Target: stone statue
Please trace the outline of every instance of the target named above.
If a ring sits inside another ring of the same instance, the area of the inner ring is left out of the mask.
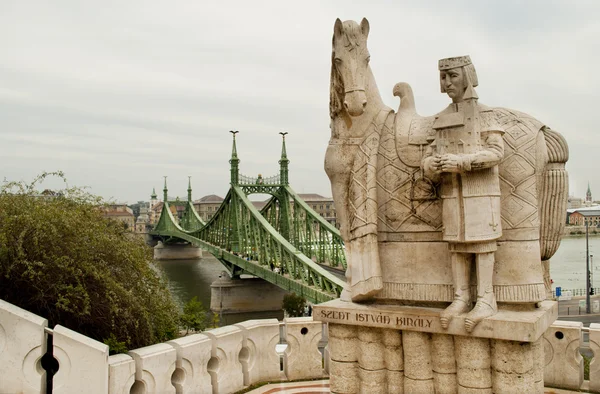
[[[412,90],[407,83],[397,83],[392,92],[401,99],[397,113],[384,105],[369,65],[370,57],[367,42],[370,27],[367,20],[342,22],[338,19],[335,23],[333,36],[330,97],[331,137],[325,159],[325,170],[330,179],[348,262],[347,284],[341,299],[360,302],[364,300],[429,305],[452,303],[440,316],[445,325],[453,315],[469,311],[472,298],[468,293],[478,294],[478,302],[465,324],[469,329],[496,310],[496,304],[536,305],[545,299],[548,289],[548,261],[558,248],[564,224],[568,182],[564,165],[568,158],[568,148],[562,136],[527,114],[503,108],[488,108],[476,102],[477,75],[468,57],[441,61],[441,73],[452,82],[441,86],[454,101],[449,108],[434,116],[424,117],[417,114]],[[447,137],[451,128],[461,129],[462,137],[457,141]],[[475,254],[478,280],[470,272],[470,258]],[[476,198],[467,197],[471,183],[482,195]],[[467,182],[458,189],[448,187],[450,180]],[[464,194],[462,200],[445,193],[459,191]],[[461,77],[465,84],[451,81]],[[465,160],[465,154],[478,159]],[[471,211],[485,216],[472,216]],[[471,206],[458,209],[465,203]],[[451,235],[453,225],[457,232]]]
[[[331,393],[544,392],[544,334],[558,315],[557,302],[545,300],[550,289],[549,260],[558,248],[563,230],[568,192],[565,166],[569,150],[563,137],[527,114],[504,108],[490,108],[479,103],[475,90],[479,80],[469,56],[440,60],[439,67],[441,90],[453,100],[449,107],[434,116],[420,116],[416,110],[412,88],[406,83],[396,83],[392,92],[401,99],[397,113],[384,105],[369,65],[370,55],[367,45],[370,26],[366,18],[359,23],[337,19],[334,28],[331,62],[330,108],[331,136],[325,159],[325,170],[330,180],[347,259],[347,285],[339,299],[313,306],[313,319],[328,323]]]
[[[428,147],[422,163],[425,176],[437,183],[441,182],[442,216],[442,239],[448,242],[451,258],[454,293],[454,301],[440,315],[442,327],[447,328],[449,321],[453,316],[470,311],[471,302],[470,273],[470,253],[475,255],[477,278],[477,304],[466,317],[465,323],[468,333],[481,320],[496,313],[497,307],[493,289],[494,253],[497,249],[496,240],[502,236],[500,213],[500,191],[498,165],[504,157],[503,131],[496,120],[492,110],[479,104],[474,88],[478,85],[477,75],[469,56],[443,59],[439,62],[441,92],[447,94],[453,101],[445,110],[435,116],[431,143]]]

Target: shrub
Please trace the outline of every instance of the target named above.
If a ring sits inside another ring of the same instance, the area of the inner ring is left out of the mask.
[[[205,330],[206,328],[207,313],[202,304],[195,295],[188,303],[184,306],[183,313],[179,318],[181,327],[186,330],[185,336],[191,331],[199,332]]]
[[[57,193],[49,192],[38,193],[35,189],[47,176],[53,175],[64,178],[62,173],[44,173],[29,185],[22,182],[6,183],[0,190],[0,298],[48,319],[51,327],[60,324],[95,339],[112,344],[120,349],[141,347],[174,338],[177,332],[178,311],[159,268],[152,263],[151,249],[139,239],[126,232],[121,224],[102,217],[99,209],[100,199],[79,188],[67,188]]]
[[[282,307],[289,317],[296,317],[303,316],[306,303],[306,298],[299,296],[292,292],[287,294],[283,298],[283,303]]]

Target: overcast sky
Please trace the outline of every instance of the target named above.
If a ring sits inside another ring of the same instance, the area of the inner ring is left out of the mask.
[[[439,92],[437,59],[470,54],[479,75],[478,94],[482,103],[516,109],[531,114],[566,137],[570,147],[569,171],[571,194],[583,196],[589,180],[596,199],[600,199],[600,1],[362,1],[206,1],[54,1],[0,0],[0,175],[8,180],[29,180],[43,171],[64,170],[71,185],[89,186],[93,193],[120,201],[148,200],[153,186],[161,196],[163,175],[168,175],[169,195],[186,196],[187,176],[192,176],[193,199],[209,194],[225,195],[228,189],[231,140],[228,130],[237,129],[241,172],[247,175],[276,175],[280,150],[280,130],[289,132],[290,183],[297,192],[331,195],[329,181],[323,170],[323,158],[330,135],[328,107],[331,40],[335,19],[370,20],[369,47],[373,72],[385,102],[394,109],[399,104],[391,89],[400,80],[412,84],[420,115],[431,115],[443,109],[450,100]]]

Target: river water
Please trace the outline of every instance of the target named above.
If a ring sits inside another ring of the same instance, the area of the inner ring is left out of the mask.
[[[186,303],[196,295],[207,311],[210,307],[211,289],[210,284],[218,279],[220,274],[225,270],[224,266],[215,258],[207,252],[203,252],[204,257],[200,259],[188,260],[161,260],[157,262],[163,269],[169,281],[169,286],[177,301],[182,305]],[[260,312],[238,313],[232,314],[224,313],[222,318],[221,325],[228,325],[233,324],[247,320],[272,318],[283,319],[283,311],[272,311],[270,312]]]
[[[550,269],[551,277],[554,281],[554,287],[560,286],[564,289],[582,289],[586,287],[585,277],[586,265],[586,236],[570,236],[563,239],[557,252],[551,259]],[[593,287],[600,287],[600,237],[596,236],[589,236],[589,243],[590,259],[590,270],[592,274]]]
[[[217,280],[224,268],[219,261],[210,254],[205,252],[203,258],[194,260],[164,260],[158,262],[164,270],[169,281],[170,287],[178,302],[183,305],[193,297],[197,296],[207,310],[210,306],[211,290],[210,286],[213,281]],[[585,288],[585,270],[586,266],[585,253],[586,247],[585,236],[564,237],[556,254],[551,260],[551,276],[554,281],[554,286],[560,286],[565,289]],[[252,313],[223,314],[223,324],[232,324],[251,319],[274,318],[282,319],[283,312],[256,312]],[[600,236],[589,236],[589,243],[590,254],[594,256],[596,251],[598,255],[591,259],[593,264],[595,258],[598,263],[591,267],[593,278],[594,287],[600,287]]]

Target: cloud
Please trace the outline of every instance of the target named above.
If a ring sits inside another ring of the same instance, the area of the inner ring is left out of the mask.
[[[447,105],[448,98],[438,92],[437,59],[448,56],[471,54],[479,73],[481,101],[489,105],[506,106],[530,113],[564,134],[571,144],[570,177],[574,193],[582,196],[588,181],[600,186],[600,178],[591,162],[600,144],[595,130],[600,76],[594,68],[600,59],[596,49],[600,26],[596,19],[600,3],[580,1],[576,7],[560,1],[502,2],[373,2],[369,5],[338,1],[328,2],[187,2],[174,5],[155,1],[106,1],[99,7],[73,0],[54,3],[3,2],[0,18],[0,44],[4,50],[0,62],[0,168],[7,179],[29,179],[43,170],[62,169],[73,184],[90,185],[93,193],[128,201],[147,199],[153,186],[161,188],[163,175],[169,175],[169,194],[185,195],[188,174],[192,176],[195,199],[207,194],[225,195],[229,185],[230,129],[240,130],[238,146],[243,174],[276,174],[280,150],[280,131],[287,131],[292,186],[298,191],[330,195],[330,184],[323,170],[323,159],[330,134],[328,109],[331,38],[335,18],[359,20],[366,15],[371,25],[369,40],[372,68],[385,103],[394,108],[399,104],[390,92],[395,82],[406,81],[412,84],[420,114],[434,114]]]

